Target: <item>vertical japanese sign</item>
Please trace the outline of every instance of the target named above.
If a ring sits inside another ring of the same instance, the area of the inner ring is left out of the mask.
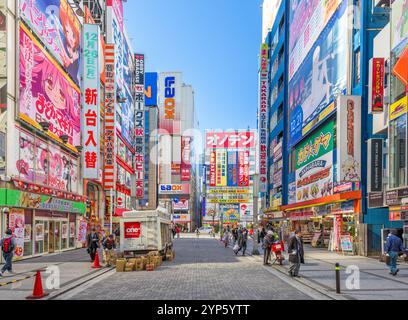
[[[222,150],[217,150],[216,169],[216,177],[217,175],[216,182],[216,186],[218,187],[222,187],[227,186],[227,153],[226,149],[220,149]]]
[[[145,58],[143,54],[135,54],[134,86],[134,91],[135,111],[136,109],[135,118],[135,158],[136,190],[136,199],[144,199],[144,159],[145,154],[144,150],[145,140],[145,113],[144,109],[145,95],[144,89],[145,75]]]
[[[210,162],[210,178],[209,176],[210,183],[210,187],[215,187],[216,185],[216,164],[217,156],[215,150],[211,151]]]
[[[237,187],[238,185],[238,152],[234,151],[228,151],[228,186],[231,187]]]
[[[259,114],[259,121],[258,119],[259,127],[259,168],[260,192],[266,192],[267,186],[267,166],[268,124],[268,103],[269,87],[268,74],[269,56],[268,58],[269,49],[268,44],[262,44],[261,51],[260,81]]]
[[[83,56],[82,67],[82,89],[83,123],[83,139],[84,143],[83,160],[83,179],[99,179],[100,143],[100,81],[99,58],[99,25],[84,24],[82,39]]]
[[[112,190],[115,188],[116,182],[115,176],[116,172],[115,145],[116,136],[115,121],[116,123],[115,114],[115,63],[115,46],[112,44],[106,44],[105,51],[105,155],[104,178],[104,190]]]
[[[370,68],[372,73],[372,77],[370,83],[370,88],[369,106],[371,106],[371,113],[380,113],[384,111],[384,86],[385,58],[373,58],[370,62]]]
[[[249,187],[250,183],[249,177],[250,169],[250,152],[248,151],[239,151],[238,160],[238,186],[241,187]]]
[[[191,137],[182,137],[182,148],[181,177],[181,181],[190,181],[191,177]]]

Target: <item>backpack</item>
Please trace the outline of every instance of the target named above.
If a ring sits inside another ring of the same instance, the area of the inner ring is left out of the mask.
[[[12,248],[11,237],[7,238],[6,237],[3,241],[3,244],[2,249],[4,253],[8,254],[12,252]]]

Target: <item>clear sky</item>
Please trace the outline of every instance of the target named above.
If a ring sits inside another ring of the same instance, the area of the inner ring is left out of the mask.
[[[146,71],[182,71],[184,83],[193,85],[195,93],[195,100],[201,130],[208,129],[227,129],[256,128],[256,115],[258,99],[258,58],[261,39],[262,11],[260,7],[262,0],[128,0],[124,7],[127,32],[132,41],[133,51],[146,54]]]

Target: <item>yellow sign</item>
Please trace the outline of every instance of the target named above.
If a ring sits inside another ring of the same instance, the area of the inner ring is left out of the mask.
[[[330,114],[336,109],[336,102],[333,102],[330,104],[320,113],[318,117],[317,117],[303,128],[302,132],[303,136],[305,135],[311,130],[319,123],[321,122]]]
[[[249,194],[250,192],[250,190],[248,189],[210,189],[209,192],[209,194]]]
[[[252,200],[246,199],[227,199],[229,200],[221,199],[208,199],[207,202],[210,203],[230,204],[245,203],[250,203],[251,201]]]
[[[395,119],[407,113],[408,109],[408,97],[406,96],[401,99],[390,106],[390,108],[389,117],[390,121]]]

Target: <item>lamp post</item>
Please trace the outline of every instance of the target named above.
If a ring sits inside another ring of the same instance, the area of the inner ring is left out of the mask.
[[[254,231],[253,246],[253,250],[252,255],[260,255],[260,253],[258,247],[258,236],[259,238],[258,231],[258,207],[259,187],[259,175],[254,173],[253,178],[253,211],[254,209],[253,216],[253,227]]]

